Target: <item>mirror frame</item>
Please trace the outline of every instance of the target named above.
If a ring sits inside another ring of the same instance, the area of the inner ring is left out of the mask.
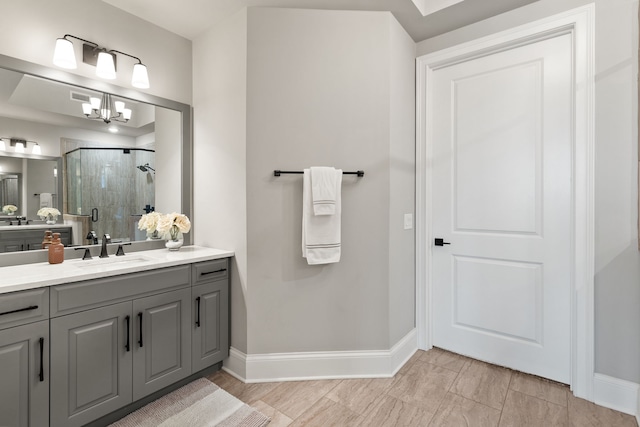
[[[193,155],[192,126],[192,109],[190,105],[127,88],[69,73],[65,71],[29,62],[12,57],[0,54],[0,68],[17,72],[94,91],[106,92],[117,96],[181,112],[181,133],[182,137],[181,152],[181,212],[189,217],[192,223],[191,232],[184,235],[184,245],[191,245],[193,232]],[[159,247],[156,242],[137,241],[131,243],[142,249]]]

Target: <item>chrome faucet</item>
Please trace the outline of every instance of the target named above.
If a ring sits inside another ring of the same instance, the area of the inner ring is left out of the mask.
[[[108,258],[107,245],[107,243],[111,243],[111,239],[109,234],[104,234],[102,240],[102,245],[101,252],[99,256],[101,258]]]

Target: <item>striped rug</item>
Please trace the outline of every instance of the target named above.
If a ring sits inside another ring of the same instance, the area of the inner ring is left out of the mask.
[[[158,426],[169,427],[187,426],[192,427],[214,426],[225,427],[264,427],[271,421],[268,417],[234,397],[205,378],[200,378],[152,402],[114,423],[109,427],[154,427]]]

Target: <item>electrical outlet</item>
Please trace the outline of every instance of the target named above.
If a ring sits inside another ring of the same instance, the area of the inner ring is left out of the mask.
[[[410,213],[406,214],[404,214],[404,228],[405,230],[414,228],[413,227],[413,215]]]

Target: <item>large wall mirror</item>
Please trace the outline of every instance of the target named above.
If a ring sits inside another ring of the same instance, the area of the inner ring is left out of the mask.
[[[114,241],[132,241],[137,246],[149,244],[146,233],[137,229],[137,221],[141,215],[154,209],[161,213],[180,212],[192,218],[192,165],[191,110],[189,105],[75,75],[59,70],[0,55],[0,136],[5,144],[0,144],[0,209],[7,205],[17,206],[17,212],[0,212],[0,245],[9,231],[24,230],[45,223],[36,213],[42,207],[56,207],[62,214],[52,227],[73,225],[73,237],[69,245],[87,245],[92,243],[85,234],[90,229],[99,237],[108,233]],[[124,107],[129,111],[104,120],[105,104],[118,111]],[[99,99],[102,106],[96,109],[86,109],[92,101]],[[184,235],[185,243],[190,245],[192,232]]]

